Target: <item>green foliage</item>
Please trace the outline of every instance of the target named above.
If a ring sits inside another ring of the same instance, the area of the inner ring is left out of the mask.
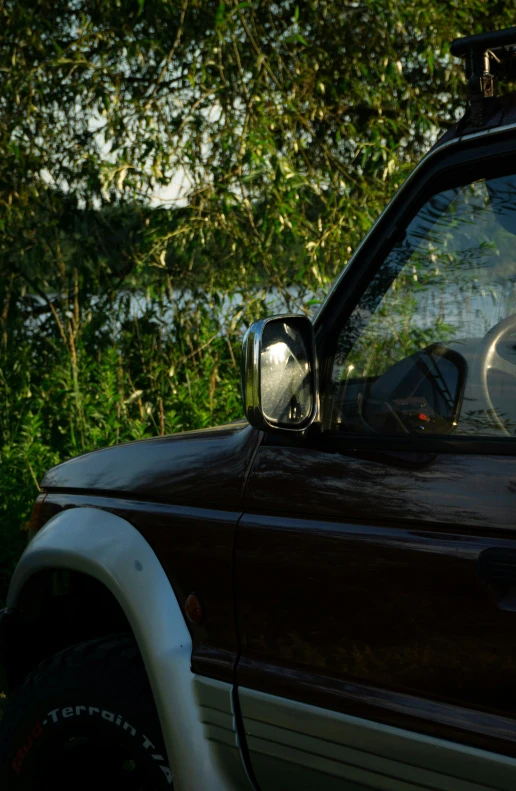
[[[168,212],[156,212],[138,238],[138,252],[125,261],[127,266],[174,268],[174,261],[196,277],[250,282],[256,275],[281,287],[286,279],[321,287],[336,274],[388,197],[438,132],[455,121],[464,90],[463,66],[449,55],[449,40],[455,36],[512,24],[512,12],[506,3],[481,0],[363,0],[353,3],[319,0],[258,1],[164,0],[73,0],[6,0],[0,10],[4,42],[0,54],[0,199],[8,210],[3,245],[6,261],[24,269],[31,251],[44,246],[55,255],[54,228],[82,208],[126,201],[141,203],[176,178],[184,177],[187,204],[170,229]],[[19,236],[19,222],[27,231],[40,206],[49,214],[43,228]],[[66,210],[55,193],[49,199],[48,182],[66,194]]]
[[[512,9],[498,0],[362,0],[350,4],[331,0],[250,0],[24,0],[4,0],[0,7],[0,398],[0,447],[1,589],[19,551],[18,526],[26,520],[43,471],[58,460],[101,445],[238,418],[238,346],[244,326],[275,304],[306,312],[319,298],[418,157],[458,116],[464,92],[463,69],[448,53],[452,37],[512,25]],[[155,196],[173,181],[176,186],[168,202]]]

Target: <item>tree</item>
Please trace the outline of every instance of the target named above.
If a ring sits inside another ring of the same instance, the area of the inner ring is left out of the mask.
[[[288,279],[319,286],[339,270],[356,243],[414,162],[442,130],[455,121],[463,100],[463,66],[449,56],[450,37],[511,24],[511,11],[503,2],[423,0],[339,2],[335,0],[285,0],[281,3],[198,0],[56,0],[6,1],[1,8],[3,41],[0,57],[0,191],[4,215],[4,251],[15,248],[17,258],[35,243],[24,233],[24,244],[18,248],[18,223],[31,227],[27,216],[39,202],[48,203],[48,182],[66,196],[67,214],[53,206],[49,214],[68,224],[71,202],[79,209],[126,201],[141,203],[180,174],[185,176],[187,207],[177,228],[168,232],[169,214],[156,211],[133,263],[168,267],[177,253],[205,278],[223,281],[223,271],[247,281],[256,274],[280,286]],[[58,256],[51,232],[45,243]]]

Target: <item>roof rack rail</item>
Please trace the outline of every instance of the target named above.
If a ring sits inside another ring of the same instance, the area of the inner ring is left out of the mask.
[[[468,79],[468,89],[471,107],[471,121],[473,126],[482,127],[484,123],[484,100],[494,96],[494,89],[495,79],[510,79],[516,77],[516,26],[498,31],[488,32],[456,39],[452,43],[450,49],[452,55],[466,58],[466,75]]]

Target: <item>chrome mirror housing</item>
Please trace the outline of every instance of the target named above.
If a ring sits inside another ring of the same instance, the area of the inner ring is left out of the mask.
[[[314,332],[310,321],[306,316],[284,315],[258,321],[249,326],[243,341],[242,370],[242,392],[246,417],[250,424],[259,429],[277,429],[301,431],[307,428],[316,417],[317,402],[316,362]]]

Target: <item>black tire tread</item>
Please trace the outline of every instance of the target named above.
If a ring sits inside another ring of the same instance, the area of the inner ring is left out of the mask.
[[[82,690],[85,697],[93,693],[101,696],[107,692],[111,701],[118,701],[122,710],[129,696],[133,702],[132,708],[137,708],[141,726],[162,742],[161,730],[149,682],[138,647],[132,635],[125,633],[119,633],[92,639],[66,648],[41,662],[9,696],[0,727],[0,772],[9,765],[12,758],[12,737],[21,725],[29,710],[37,710],[39,704],[47,705],[54,696],[57,700],[68,689],[76,694],[77,689]]]
[[[80,686],[86,673],[88,686],[93,685],[102,687],[108,682],[112,691],[119,687],[121,695],[127,692],[126,679],[127,660],[134,662],[131,684],[133,689],[137,686],[144,687],[138,691],[145,694],[139,700],[148,700],[151,694],[140,653],[133,637],[125,633],[120,633],[90,640],[64,649],[58,653],[44,660],[28,674],[25,680],[8,699],[0,728],[0,733],[3,728],[3,723],[9,723],[12,728],[15,724],[15,712],[23,713],[25,705],[41,698],[41,679],[45,678],[44,696],[46,697],[53,686],[60,689],[67,678]],[[95,667],[96,675],[92,675]]]

